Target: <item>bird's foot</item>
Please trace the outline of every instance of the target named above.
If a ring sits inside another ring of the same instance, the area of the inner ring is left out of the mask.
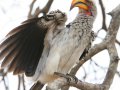
[[[63,13],[64,16],[65,14],[59,10],[54,10],[56,11],[51,11],[51,12],[47,14],[45,12],[43,15],[47,21],[52,20],[53,20],[57,17],[55,17],[57,13]]]
[[[55,72],[54,74],[64,78],[67,80],[68,84],[71,82],[75,82],[77,85],[78,79],[77,77],[73,75],[67,74],[66,75],[58,72]]]
[[[69,82],[73,80],[77,85],[78,79],[76,76],[70,74],[66,74],[69,78]]]
[[[44,15],[44,17],[47,21],[55,19],[55,15],[53,15],[47,14],[49,15]]]

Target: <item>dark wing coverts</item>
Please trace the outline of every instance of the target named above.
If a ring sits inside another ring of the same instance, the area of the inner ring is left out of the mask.
[[[38,20],[42,19],[40,18],[35,18],[26,21],[22,23],[22,25],[17,27],[7,34],[6,38],[0,45],[0,60],[4,59],[3,60],[1,67],[9,66],[8,70],[9,72],[13,71],[14,74],[17,74],[24,73],[24,71],[27,76],[31,76],[34,75],[36,68],[42,53],[44,46],[44,38],[47,31],[47,28],[41,26],[37,24]]]

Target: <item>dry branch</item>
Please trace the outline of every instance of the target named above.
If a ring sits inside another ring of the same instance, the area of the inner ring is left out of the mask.
[[[103,1],[101,0],[99,0],[99,3],[101,8],[103,20],[102,23],[102,28],[100,28],[104,30],[107,31],[106,19],[106,15],[105,8],[103,4]],[[120,43],[116,38],[116,42],[119,46],[120,44]]]
[[[26,89],[25,83],[24,76],[23,74],[21,80],[22,78],[22,82],[23,90],[27,90]]]
[[[120,41],[116,40],[116,42],[119,46],[120,45]]]
[[[30,5],[30,9],[28,14],[28,18],[32,18],[39,17],[37,16],[41,13],[45,14],[48,13],[54,0],[48,0],[47,4],[41,9],[38,7],[36,8],[33,14],[32,13],[34,5],[36,1],[37,0],[33,0],[31,4]]]
[[[116,73],[120,78],[120,72],[118,71]]]
[[[101,7],[103,19],[102,26],[103,27],[100,29],[105,29],[103,30],[107,31],[106,21],[106,17],[105,10],[102,0],[99,0],[99,3]]]
[[[33,0],[31,4],[30,5],[30,9],[28,14],[28,18],[29,18],[33,17],[32,13],[33,7],[36,1],[37,0]]]
[[[116,36],[120,25],[120,5],[117,7],[111,12],[110,13],[112,17],[112,19],[108,29],[108,33],[106,37],[107,41],[106,39],[107,43],[108,41],[107,48],[110,58],[110,62],[109,66],[108,71],[102,85],[106,85],[107,87],[104,89],[107,90],[109,89],[111,84],[112,84],[115,73],[116,73],[119,59],[117,51],[115,45]]]
[[[34,14],[34,17],[39,17],[37,16],[41,13],[45,14],[49,12],[51,6],[54,0],[48,0],[47,4],[45,5],[43,9],[38,9],[37,11],[37,8]]]

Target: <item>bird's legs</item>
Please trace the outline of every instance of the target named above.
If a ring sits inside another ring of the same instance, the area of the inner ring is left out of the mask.
[[[67,74],[66,75],[58,72],[54,72],[54,74],[64,78],[67,80],[68,84],[72,81],[74,81],[77,85],[78,79],[77,77],[73,75]]]

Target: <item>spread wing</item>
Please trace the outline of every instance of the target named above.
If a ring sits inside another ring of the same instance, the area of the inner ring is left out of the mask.
[[[8,33],[5,40],[0,44],[0,60],[3,60],[1,67],[5,67],[8,66],[8,70],[9,72],[13,71],[13,74],[17,74],[24,73],[28,76],[33,76],[35,72],[36,68],[42,53],[44,46],[44,38],[46,34],[47,30],[47,28],[41,26],[36,23],[42,18],[35,18],[26,21],[22,23],[23,24],[19,26]]]

